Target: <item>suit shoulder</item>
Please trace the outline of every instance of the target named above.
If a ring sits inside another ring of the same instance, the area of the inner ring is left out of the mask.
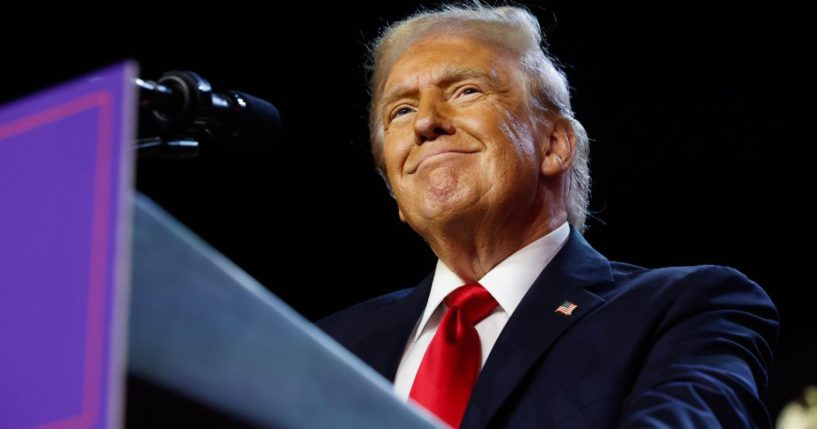
[[[662,306],[659,302],[674,307],[730,306],[743,307],[748,306],[767,314],[772,318],[777,318],[775,307],[766,292],[756,283],[739,271],[730,267],[714,265],[682,266],[655,268],[645,268],[616,262],[611,264],[616,286],[609,292],[611,298],[615,296],[637,295],[652,305]]]
[[[649,303],[665,309],[668,318],[677,312],[677,317],[685,317],[690,314],[708,311],[718,311],[726,309],[746,311],[773,321],[779,320],[776,308],[768,295],[760,286],[738,270],[726,266],[710,265],[682,266],[635,270],[621,273],[622,293],[635,293]]]
[[[336,337],[338,333],[347,332],[361,326],[366,326],[368,320],[372,315],[381,311],[392,303],[406,297],[414,290],[410,288],[389,293],[354,305],[320,320],[315,324],[331,336]]]
[[[733,302],[746,305],[750,305],[756,309],[761,306],[769,308],[776,313],[774,306],[770,298],[761,286],[736,269],[730,267],[714,265],[705,265],[689,267],[678,267],[676,274],[677,278],[676,283],[683,287],[680,293],[693,299],[696,294],[699,300],[708,296],[713,305],[719,302]]]
[[[759,285],[737,270],[730,267],[715,265],[681,266],[654,268],[648,268],[617,262],[610,262],[613,274],[617,282],[625,282],[646,283],[659,288],[669,288],[680,287],[693,288],[710,287],[714,285],[724,285],[728,287],[746,290],[756,290],[765,293]]]

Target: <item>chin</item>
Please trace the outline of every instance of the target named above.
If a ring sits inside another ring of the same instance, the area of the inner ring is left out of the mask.
[[[466,198],[466,196],[458,193],[446,195],[446,198],[440,198],[440,195],[428,196],[423,202],[421,209],[421,216],[430,222],[439,223],[448,223],[462,218],[474,208],[474,201],[470,198]]]
[[[445,223],[460,218],[474,209],[480,198],[478,187],[457,169],[453,168],[436,168],[427,172],[423,172],[415,183],[413,191],[405,194],[414,198],[414,217],[416,221],[433,224],[441,222]]]

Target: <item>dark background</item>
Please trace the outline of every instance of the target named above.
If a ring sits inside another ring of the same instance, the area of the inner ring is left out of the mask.
[[[783,6],[699,6],[599,7],[558,2],[546,5],[527,3],[548,33],[552,53],[562,61],[574,91],[573,108],[592,138],[593,195],[588,240],[607,257],[646,266],[720,264],[738,268],[765,288],[781,311],[782,329],[768,399],[773,415],[806,384],[817,384],[817,345],[811,276],[813,227],[807,207],[812,199],[809,152],[813,136],[805,127],[811,104],[799,59],[809,54],[798,19],[804,12]],[[59,10],[18,14],[19,26],[4,28],[2,103],[126,58],[138,60],[144,79],[156,79],[164,72],[177,69],[196,70],[218,89],[237,89],[273,102],[283,115],[283,133],[277,142],[254,147],[204,146],[198,159],[179,161],[140,159],[137,170],[138,187],[309,319],[315,319],[377,294],[412,286],[433,269],[435,258],[420,239],[397,220],[396,208],[373,169],[367,144],[364,42],[373,38],[379,27],[416,10],[418,3],[402,1],[378,5],[230,5],[179,8],[142,4],[116,14],[128,22],[111,21],[114,13],[96,9],[70,19]]]

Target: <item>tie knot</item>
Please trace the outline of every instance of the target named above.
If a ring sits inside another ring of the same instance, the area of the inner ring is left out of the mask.
[[[450,293],[445,299],[446,305],[450,308],[454,308],[460,310],[471,323],[475,325],[489,315],[498,305],[496,301],[484,287],[478,283],[471,283],[458,288]]]

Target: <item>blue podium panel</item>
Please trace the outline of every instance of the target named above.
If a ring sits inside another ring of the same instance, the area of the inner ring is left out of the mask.
[[[394,395],[388,382],[274,296],[249,276],[174,220],[148,199],[139,196],[134,209],[134,249],[129,352],[129,370],[136,375],[212,406],[228,414],[264,427],[287,428],[424,428],[439,427],[427,413],[405,404]]]

